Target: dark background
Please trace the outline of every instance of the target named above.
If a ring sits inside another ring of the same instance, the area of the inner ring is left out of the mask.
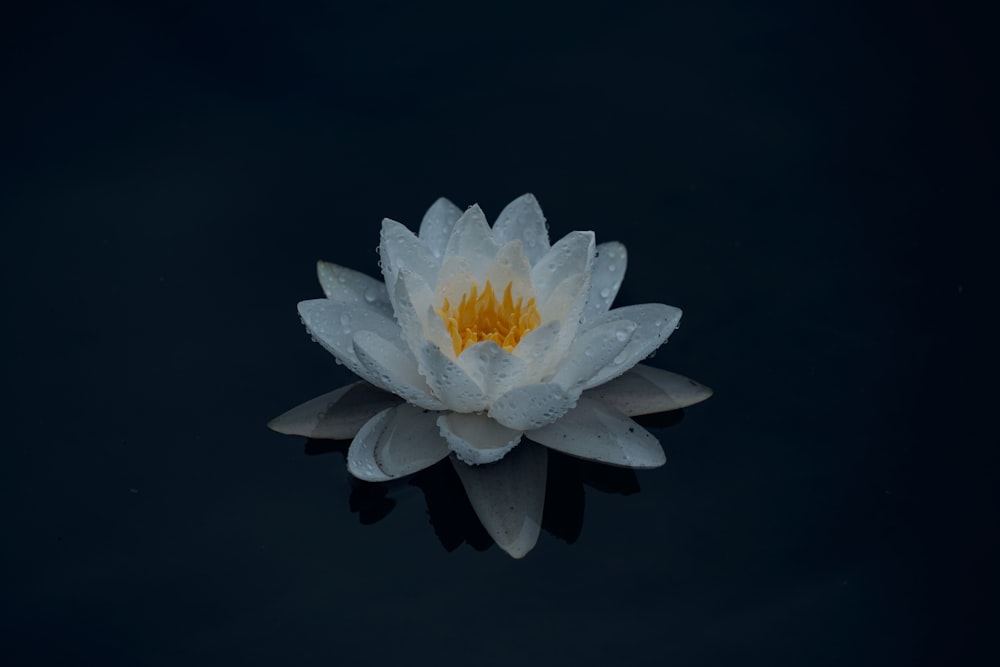
[[[994,397],[992,246],[981,231],[997,224],[996,93],[986,66],[994,17],[947,3],[709,2],[477,6],[386,3],[222,2],[35,5],[3,21],[2,248],[4,432],[0,478],[3,530],[0,650],[6,664],[469,664],[886,665],[978,663],[994,625],[995,431],[985,429]],[[348,505],[348,483],[340,456],[304,456],[303,440],[268,432],[267,419],[351,378],[303,331],[295,302],[320,296],[313,263],[321,258],[376,274],[379,220],[388,216],[414,227],[436,196],[482,205],[490,217],[526,190],[540,198],[554,238],[579,228],[628,245],[630,268],[618,303],[665,302],[685,309],[683,325],[650,363],[698,378],[717,393],[670,428],[656,429],[669,464],[637,476],[643,491],[629,496],[587,491],[585,525],[574,545],[544,533],[528,558],[515,562],[497,549],[441,548],[418,491],[404,489],[384,521],[363,526]]]

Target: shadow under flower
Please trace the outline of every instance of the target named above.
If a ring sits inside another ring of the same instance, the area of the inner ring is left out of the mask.
[[[387,517],[408,494],[402,493],[407,487],[415,487],[422,492],[430,524],[444,549],[450,553],[466,543],[477,551],[486,551],[495,542],[483,526],[471,503],[454,466],[447,459],[402,479],[381,483],[367,482],[348,475],[350,490],[348,505],[362,525],[372,525]],[[586,487],[604,493],[628,496],[641,491],[634,469],[614,467],[548,450],[548,460],[545,485],[545,497],[541,528],[552,536],[570,544],[576,543],[582,532],[586,501]],[[307,439],[303,452],[310,456],[338,453],[346,459],[351,440],[331,440]],[[678,424],[683,417],[683,409],[670,412],[642,417],[636,420],[648,427],[663,428]],[[545,449],[539,444],[525,440],[523,447]]]

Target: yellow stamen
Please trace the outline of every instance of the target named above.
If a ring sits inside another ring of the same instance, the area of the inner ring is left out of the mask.
[[[508,352],[512,352],[523,336],[542,322],[533,297],[525,303],[522,296],[515,301],[512,296],[512,283],[508,283],[500,301],[496,297],[492,286],[488,280],[481,294],[474,283],[468,293],[464,294],[457,307],[452,307],[447,297],[437,312],[445,324],[451,337],[456,356],[468,347],[483,341],[492,340]]]

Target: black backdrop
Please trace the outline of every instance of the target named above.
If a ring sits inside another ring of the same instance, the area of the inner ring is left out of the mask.
[[[955,664],[973,660],[992,623],[994,435],[980,428],[992,400],[990,245],[979,230],[996,224],[996,99],[984,51],[992,17],[940,3],[735,3],[707,2],[480,6],[329,2],[38,4],[3,22],[2,244],[4,384],[2,649],[6,664],[383,664],[448,660],[469,664]],[[300,327],[294,303],[319,296],[313,265],[320,257],[375,274],[378,221],[387,216],[414,225],[436,196],[482,205],[489,216],[526,190],[538,196],[555,237],[579,228],[628,245],[630,267],[618,303],[666,302],[686,310],[682,326],[651,363],[695,377],[717,392],[676,424],[652,427],[668,451],[666,467],[637,475],[639,494],[587,492],[580,536],[547,535],[523,562],[495,549],[442,548],[418,490],[402,485],[375,509],[386,517],[372,525],[350,493],[341,457],[265,430],[269,417],[351,379]]]

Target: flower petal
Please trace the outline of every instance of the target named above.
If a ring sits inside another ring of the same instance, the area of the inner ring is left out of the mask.
[[[352,475],[366,481],[376,482],[385,481],[421,470],[444,458],[448,454],[447,444],[440,436],[436,424],[437,413],[425,411],[406,403],[381,411],[365,424],[351,443],[347,456],[348,468]]]
[[[637,364],[626,373],[615,379],[587,391],[583,397],[597,399],[629,416],[648,414],[683,408],[702,401],[710,397],[713,393],[710,388],[684,376],[641,364]]]
[[[493,236],[484,214],[478,205],[472,205],[459,219],[456,223],[446,249],[444,261],[456,256],[464,258],[479,278],[482,271],[493,263],[497,255],[499,247]]]
[[[461,209],[443,196],[434,202],[425,214],[420,225],[418,235],[421,241],[425,243],[435,257],[440,259],[444,254],[455,223],[462,215]]]
[[[520,442],[522,435],[521,431],[510,429],[483,415],[477,414],[445,413],[436,418],[441,437],[448,442],[448,448],[463,462],[470,465],[488,464],[500,460]]]
[[[664,464],[665,458],[661,445],[654,436],[618,410],[599,401],[582,397],[576,407],[554,423],[531,432],[529,438],[551,448],[578,457],[612,465],[633,468],[653,468]]]
[[[353,345],[353,335],[358,331],[366,330],[375,332],[390,342],[401,342],[399,325],[383,313],[367,305],[337,303],[328,299],[315,299],[298,303],[298,310],[302,320],[312,337],[353,372],[364,377],[368,374],[356,357]],[[384,389],[378,382],[372,382]]]
[[[401,270],[405,269],[420,275],[430,286],[434,285],[441,262],[432,253],[430,248],[401,223],[385,218],[382,223],[379,250],[388,296],[393,297],[395,283]]]
[[[489,280],[499,297],[509,283],[512,287],[512,294],[515,301],[521,296],[526,301],[535,295],[531,279],[531,266],[523,251],[522,241],[518,240],[513,240],[499,249],[496,259],[486,270],[483,276],[484,280]]]
[[[483,390],[463,369],[450,359],[432,342],[426,342],[418,351],[417,356],[428,383],[437,398],[450,410],[457,412],[480,412],[487,408],[487,397]]]
[[[514,349],[513,354],[525,362],[527,369],[522,384],[538,382],[545,372],[545,361],[549,356],[549,352],[556,341],[561,330],[561,323],[555,320],[547,322],[527,333]]]
[[[500,348],[498,344],[492,341],[483,341],[467,348],[455,361],[482,389],[490,402],[517,386],[523,384],[522,380],[527,371],[527,364],[519,357]]]
[[[469,466],[452,457],[452,462],[473,508],[484,527],[500,548],[513,557],[520,558],[527,554],[535,545],[539,536],[544,505],[548,455],[545,448],[527,442],[493,465]]]
[[[317,273],[319,281],[326,297],[331,300],[346,304],[370,304],[391,317],[392,311],[390,300],[384,283],[360,272],[330,262],[318,261],[317,266]]]
[[[587,302],[589,274],[583,271],[566,278],[549,296],[548,300],[539,309],[544,321],[560,321],[560,327],[541,365],[542,377],[549,377],[564,359],[580,328],[582,314]]]
[[[378,385],[383,386],[409,403],[431,410],[442,410],[445,406],[432,395],[431,389],[418,371],[417,362],[408,349],[405,350],[370,331],[360,331],[355,334],[353,341],[355,353],[360,363],[369,372],[364,376],[378,378]]]
[[[662,304],[637,304],[610,311],[595,321],[591,326],[598,326],[610,321],[621,320],[632,320],[637,326],[625,348],[611,363],[596,374],[583,387],[587,389],[602,384],[620,375],[648,356],[667,340],[669,336],[676,328],[683,312],[675,307]]]
[[[608,311],[617,294],[624,276],[627,264],[627,254],[625,246],[618,242],[608,242],[597,245],[597,252],[592,273],[587,305],[584,311],[583,320],[584,324],[593,321]]]
[[[592,270],[594,257],[596,250],[594,232],[574,231],[566,235],[547,251],[532,268],[531,276],[537,300],[540,304],[546,302],[558,285],[571,276]]]
[[[353,440],[348,450],[347,461],[348,471],[357,478],[371,482],[387,481],[392,478],[379,468],[375,459],[375,446],[389,421],[395,408],[388,408],[378,413],[365,423]]]
[[[380,470],[391,477],[399,477],[417,472],[433,465],[447,456],[449,450],[446,442],[440,435],[437,422],[440,413],[427,411],[408,404],[402,404],[396,408],[381,434],[374,448],[375,462]]]
[[[580,334],[573,341],[561,365],[551,381],[560,385],[569,392],[582,390],[583,385],[602,369],[612,362],[625,348],[636,328],[636,324],[628,320],[619,320],[604,323]]]
[[[427,320],[431,315],[440,320],[431,307],[434,298],[431,290],[424,279],[416,273],[402,269],[392,291],[395,318],[401,328],[402,336],[409,348],[414,351],[418,350],[431,335]],[[450,342],[450,337],[446,331],[442,339],[432,338],[437,343]]]
[[[505,426],[517,430],[528,431],[549,424],[563,416],[575,403],[575,398],[569,394],[560,386],[554,383],[542,383],[518,387],[508,392],[495,401],[489,409],[489,416]]]
[[[531,264],[536,263],[548,250],[550,246],[544,215],[535,197],[529,193],[516,198],[503,209],[497,218],[492,229],[492,233],[498,244],[503,245],[517,238],[522,241],[525,254]]]
[[[280,433],[319,439],[352,439],[368,420],[382,410],[397,405],[403,401],[399,397],[381,390],[364,381],[359,381],[324,394],[295,407],[270,421],[268,427]]]

